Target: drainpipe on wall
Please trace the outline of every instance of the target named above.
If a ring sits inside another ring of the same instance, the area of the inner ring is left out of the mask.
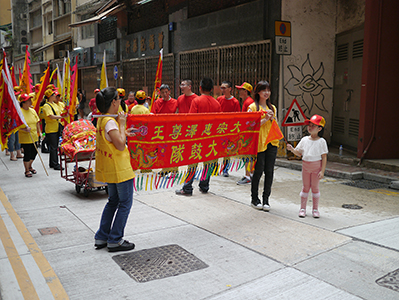
[[[380,47],[381,49],[380,40],[381,31],[382,13],[382,1],[379,1],[379,17],[378,24],[377,39],[378,43],[377,50],[377,66],[375,82],[374,102],[373,109],[374,109],[372,122],[373,122],[372,132],[370,140],[368,144],[363,152],[358,164],[358,166],[360,166],[372,143],[376,138],[375,139],[376,121],[377,104],[378,82],[379,78],[380,62]]]

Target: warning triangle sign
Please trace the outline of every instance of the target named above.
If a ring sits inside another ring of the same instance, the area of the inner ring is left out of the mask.
[[[303,112],[296,99],[294,99],[290,106],[284,119],[281,125],[282,126],[296,126],[305,125],[305,122],[306,118]]]

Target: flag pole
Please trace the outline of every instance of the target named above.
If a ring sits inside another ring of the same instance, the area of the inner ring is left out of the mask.
[[[2,158],[0,156],[0,159],[8,171],[9,171],[9,168],[7,166],[4,162]]]
[[[43,161],[41,156],[39,152],[35,143],[31,134],[31,132],[29,132],[30,137],[36,150],[41,162],[47,176],[49,176],[49,175]]]

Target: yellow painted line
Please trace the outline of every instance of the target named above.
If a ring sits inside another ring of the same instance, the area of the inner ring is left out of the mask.
[[[42,273],[43,276],[53,295],[54,299],[69,299],[69,298],[60,281],[51,266],[47,260],[31,235],[18,215],[13,208],[11,204],[8,200],[2,189],[0,187],[0,200],[28,248],[31,254]],[[30,299],[31,295],[25,299]]]
[[[371,192],[378,193],[391,196],[399,196],[399,192],[395,192],[386,190],[368,190]]]
[[[15,275],[23,296],[26,299],[39,299],[33,284],[25,267],[21,259],[11,238],[3,220],[0,215],[0,238],[2,242],[8,258]]]

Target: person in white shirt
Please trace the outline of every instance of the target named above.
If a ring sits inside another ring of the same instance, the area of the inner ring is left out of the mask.
[[[309,191],[312,190],[313,203],[312,214],[314,218],[319,218],[320,214],[318,210],[318,206],[320,197],[319,184],[319,180],[323,178],[326,166],[328,150],[326,140],[322,137],[324,132],[325,120],[324,118],[318,115],[314,115],[310,119],[305,121],[308,126],[307,130],[310,134],[310,136],[303,137],[295,148],[290,144],[287,144],[287,149],[298,156],[302,156],[302,175],[303,187],[300,194],[301,198],[301,205],[299,213],[299,217],[306,217],[306,207]]]

